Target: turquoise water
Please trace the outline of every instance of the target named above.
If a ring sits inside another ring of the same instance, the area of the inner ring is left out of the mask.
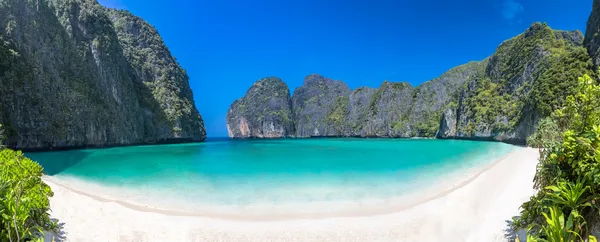
[[[472,167],[483,167],[511,151],[514,147],[503,143],[449,140],[386,139],[288,139],[282,140],[259,140],[211,141],[203,143],[75,150],[53,152],[27,153],[31,158],[41,163],[46,173],[57,179],[68,179],[112,189],[106,191],[122,191],[111,194],[131,202],[169,209],[198,210],[208,207],[231,207],[242,208],[255,205],[273,205],[328,202],[360,202],[368,200],[384,201],[421,190],[444,177]]]

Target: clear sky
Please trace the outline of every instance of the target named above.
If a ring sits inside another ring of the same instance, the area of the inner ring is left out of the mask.
[[[204,119],[209,137],[226,137],[225,116],[230,104],[236,99],[242,97],[253,82],[263,77],[276,76],[282,78],[292,91],[302,84],[304,76],[315,73],[346,82],[352,89],[361,86],[378,87],[382,81],[405,81],[415,85],[436,77],[452,67],[474,60],[481,60],[492,54],[500,43],[522,32],[535,21],[545,22],[555,29],[584,31],[593,0],[347,0],[143,0],[98,0],[105,6],[128,10],[144,19],[156,27],[173,54],[187,71],[197,106]]]

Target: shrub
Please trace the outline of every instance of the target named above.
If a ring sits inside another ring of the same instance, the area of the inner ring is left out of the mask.
[[[578,79],[574,94],[567,97],[562,108],[556,110],[552,115],[552,119],[541,122],[536,135],[530,139],[537,142],[543,148],[535,177],[535,187],[542,190],[522,206],[521,216],[513,224],[513,229],[526,227],[530,229],[530,236],[533,241],[582,241],[590,233],[587,222],[593,217],[597,217],[600,210],[598,196],[600,192],[600,150],[600,88],[587,74]],[[551,129],[562,131],[562,138],[558,139]]]
[[[40,238],[44,230],[55,231],[57,227],[56,223],[50,220],[48,212],[50,208],[49,199],[53,194],[49,186],[44,183],[41,178],[42,174],[42,168],[39,164],[24,156],[22,152],[3,148],[0,152],[0,241],[20,241],[35,240]]]
[[[533,147],[539,148],[550,147],[554,147],[559,144],[562,140],[561,133],[557,124],[552,117],[547,117],[540,120],[537,127],[535,132],[531,136],[527,138],[527,145]]]

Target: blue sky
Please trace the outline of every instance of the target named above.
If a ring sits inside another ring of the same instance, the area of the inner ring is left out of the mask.
[[[253,82],[263,77],[272,76],[280,77],[289,85],[291,92],[302,84],[304,76],[315,73],[346,82],[352,88],[363,86],[378,87],[382,81],[405,81],[415,85],[436,77],[452,67],[474,60],[481,60],[492,54],[500,43],[522,32],[533,22],[547,22],[552,28],[569,30],[578,29],[583,32],[591,10],[592,0],[367,0],[256,0],[250,1],[224,0],[98,0],[105,6],[129,10],[155,26],[178,61],[187,70],[197,106],[204,119],[209,137],[226,137],[225,116],[231,102],[244,95]]]

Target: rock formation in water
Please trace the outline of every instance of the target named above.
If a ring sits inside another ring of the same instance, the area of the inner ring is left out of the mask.
[[[244,97],[232,103],[226,117],[228,133],[231,138],[249,138],[253,137],[260,138],[276,138],[292,136],[294,132],[292,105],[288,86],[279,78],[272,77],[259,80],[249,89]]]
[[[94,0],[0,0],[0,92],[0,122],[5,126],[8,146],[21,149],[45,149],[96,146],[105,146],[178,141],[203,141],[206,135],[202,119],[195,107],[186,72],[177,63],[154,28],[141,19],[127,12],[104,8]]]
[[[293,122],[296,132],[288,132],[283,136],[306,137],[339,136],[350,137],[430,137],[498,140],[523,144],[526,138],[533,132],[539,118],[546,116],[555,108],[560,106],[567,95],[571,94],[579,76],[592,73],[592,62],[583,45],[583,35],[578,31],[562,31],[552,30],[544,23],[535,23],[523,33],[501,44],[493,55],[480,62],[470,62],[452,69],[437,78],[414,87],[407,83],[394,83],[385,81],[378,89],[363,87],[351,91],[345,83],[311,74],[305,78],[304,84],[296,89],[292,97]],[[240,116],[235,102],[227,116]],[[261,99],[269,99],[270,92],[261,92]],[[250,134],[246,135],[229,135],[233,137],[262,137]],[[232,125],[228,117],[228,126]],[[246,112],[244,116],[252,115]]]

